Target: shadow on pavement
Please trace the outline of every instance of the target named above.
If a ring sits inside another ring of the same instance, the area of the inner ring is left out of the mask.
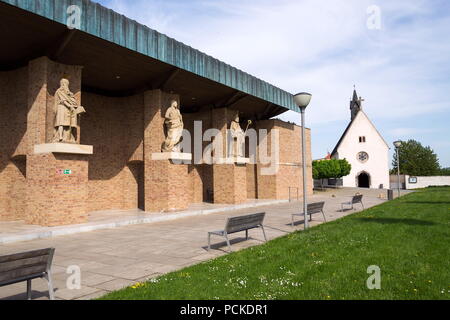
[[[229,253],[226,241],[214,242],[213,237],[211,240],[211,250],[217,250]],[[229,240],[231,245],[239,243],[253,240],[259,242],[264,243],[264,240],[263,240],[249,236],[248,240],[244,237],[233,238]],[[208,252],[208,246],[206,245],[207,246],[202,246],[203,249]]]
[[[24,288],[24,292],[19,294],[2,298],[0,298],[0,301],[19,300],[27,300],[26,288],[25,290]],[[45,298],[49,298],[49,295],[47,290],[41,292],[41,291],[32,290],[31,293],[31,299],[33,300],[45,297]],[[57,290],[58,289],[55,289],[55,294]]]

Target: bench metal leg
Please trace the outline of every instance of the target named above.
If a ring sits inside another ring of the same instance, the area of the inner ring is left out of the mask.
[[[326,217],[323,210],[321,210],[323,217],[325,222],[327,222]]]
[[[309,214],[309,220],[311,223],[312,219],[312,214]]]
[[[54,300],[54,292],[52,279],[50,274],[47,274],[44,276],[48,283],[49,296],[50,300]]]
[[[291,224],[293,228],[294,226],[294,215],[291,215]]]
[[[208,236],[208,250],[211,250],[211,233],[209,233]]]
[[[32,283],[31,281],[33,280],[27,280],[27,300],[31,300],[32,298]]]
[[[264,227],[262,224],[261,227],[265,241],[267,242],[267,239]]]
[[[363,210],[365,210],[364,206],[361,200],[360,204],[361,203]]]
[[[225,232],[224,237],[225,237],[230,253],[232,251],[229,239],[227,234]]]
[[[248,230],[246,230],[246,240],[248,240]]]

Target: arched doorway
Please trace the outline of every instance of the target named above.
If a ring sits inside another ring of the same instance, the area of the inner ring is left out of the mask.
[[[370,188],[370,176],[369,174],[365,172],[361,172],[357,177],[357,186],[360,188]]]

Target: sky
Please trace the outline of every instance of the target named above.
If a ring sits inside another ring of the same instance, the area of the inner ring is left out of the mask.
[[[355,85],[358,95],[364,99],[363,109],[389,144],[393,154],[392,142],[398,139],[405,140],[414,139],[433,149],[438,156],[442,167],[450,167],[450,1],[445,0],[251,0],[96,0],[101,4],[173,38],[292,93],[305,91],[312,93],[313,98],[306,112],[306,123],[312,130],[312,146],[313,158],[321,158],[331,152],[350,120],[349,104]],[[288,112],[279,117],[283,120],[300,123],[300,114]]]

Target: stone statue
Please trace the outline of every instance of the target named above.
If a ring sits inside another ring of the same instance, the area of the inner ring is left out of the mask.
[[[53,142],[76,143],[77,139],[76,135],[76,131],[78,127],[78,116],[81,114],[86,112],[84,108],[78,104],[74,95],[69,88],[69,80],[63,78],[60,82],[60,87],[55,94],[55,111],[56,111],[54,127],[55,129]]]
[[[244,132],[240,126],[240,122],[239,115],[237,112],[235,119],[231,122],[230,129],[231,136],[233,140],[231,144],[231,148],[230,155],[232,157],[245,157],[245,140],[246,132],[248,129],[248,127],[252,124],[252,120],[248,120],[247,128]]]
[[[179,152],[179,145],[182,140],[182,134],[184,126],[183,121],[178,104],[177,100],[172,100],[170,107],[166,110],[165,116],[166,138],[162,146],[162,152]]]

